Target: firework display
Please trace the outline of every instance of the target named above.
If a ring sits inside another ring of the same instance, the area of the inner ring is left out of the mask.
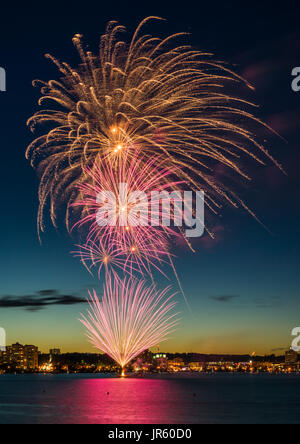
[[[88,180],[87,169],[92,167],[97,160],[106,161],[117,168],[132,157],[139,150],[143,156],[143,162],[161,155],[178,181],[187,183],[191,189],[204,190],[206,194],[206,205],[213,211],[218,211],[220,199],[234,205],[239,205],[239,199],[225,184],[225,175],[218,179],[212,174],[218,164],[249,180],[247,172],[243,168],[242,158],[250,157],[262,164],[270,156],[247,127],[251,123],[262,124],[247,108],[251,104],[244,99],[225,93],[239,82],[246,82],[222,64],[212,60],[211,55],[194,49],[187,45],[174,43],[185,33],[172,35],[164,39],[156,38],[140,33],[148,21],[158,17],[147,17],[138,26],[129,45],[117,37],[125,28],[116,22],[110,22],[100,41],[99,54],[95,54],[84,48],[81,35],[75,35],[73,40],[81,59],[81,64],[76,69],[47,55],[58,67],[62,78],[58,81],[34,82],[35,85],[41,85],[42,96],[39,103],[53,103],[53,109],[39,111],[27,122],[32,130],[39,124],[50,124],[52,129],[32,142],[25,153],[41,177],[39,191],[40,208],[39,213],[39,227],[43,230],[43,213],[49,198],[52,222],[56,225],[57,211],[62,203],[73,203],[78,197],[78,183],[84,183]],[[67,224],[70,214],[67,210]]]
[[[177,277],[172,258],[172,240],[182,240],[192,247],[176,218],[187,210],[176,197],[171,202],[170,224],[164,225],[159,221],[166,215],[158,202],[150,217],[158,220],[159,224],[149,224],[148,206],[152,192],[175,194],[184,188],[196,192],[204,190],[206,210],[216,215],[224,203],[245,209],[254,214],[230,186],[229,173],[245,180],[251,180],[243,162],[247,157],[262,165],[268,158],[280,167],[254,135],[250,127],[265,126],[252,114],[250,102],[227,92],[233,90],[237,84],[250,85],[220,62],[213,61],[211,54],[202,52],[178,41],[185,37],[183,32],[161,39],[142,33],[142,28],[152,19],[162,20],[157,17],[148,17],[140,23],[128,45],[118,37],[126,29],[115,22],[110,22],[100,41],[99,53],[93,53],[84,47],[81,35],[75,35],[73,40],[81,59],[80,65],[76,68],[47,55],[58,67],[61,77],[59,81],[33,82],[41,87],[42,96],[39,104],[50,103],[52,108],[40,110],[29,119],[28,124],[32,130],[42,124],[52,128],[32,142],[25,153],[40,175],[38,227],[43,232],[45,210],[49,205],[52,222],[56,227],[59,215],[63,211],[68,230],[81,236],[75,253],[90,272],[95,267],[100,278],[103,270],[105,280],[103,298],[99,300],[96,292],[90,293],[90,312],[80,320],[87,327],[89,340],[98,348],[112,357],[123,368],[142,351],[166,339],[177,324],[177,316],[171,313],[175,303],[171,297],[167,297],[168,289],[158,292],[153,284],[148,288],[144,281],[137,281],[135,275],[141,275],[154,281],[153,270],[164,274],[164,265],[169,264]],[[136,191],[141,194],[134,201],[131,197]],[[194,213],[192,200],[187,211]],[[107,213],[113,219],[113,223],[107,223]],[[112,205],[111,195],[118,196]],[[205,226],[206,231],[212,235],[209,227]]]
[[[178,323],[177,313],[173,310],[176,303],[173,299],[173,295],[168,296],[169,288],[162,291],[157,291],[155,286],[147,287],[144,282],[130,279],[122,281],[116,277],[112,280],[110,276],[106,277],[103,296],[100,302],[96,293],[90,294],[90,310],[87,317],[83,317],[81,321],[88,330],[87,334],[92,344],[109,355],[123,368],[135,357],[139,355],[142,351],[167,339]]]

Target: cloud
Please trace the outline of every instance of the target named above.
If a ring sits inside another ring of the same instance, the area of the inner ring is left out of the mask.
[[[270,309],[274,308],[280,304],[280,300],[276,297],[270,297],[266,299],[260,298],[254,298],[253,301],[252,301],[256,308],[266,309]]]
[[[218,302],[226,303],[232,301],[234,299],[240,297],[237,295],[227,295],[227,294],[225,295],[211,296],[211,300],[212,299]]]
[[[290,347],[286,346],[288,347],[281,347],[272,349],[271,352],[276,352],[285,351],[289,350]]]
[[[49,289],[51,290],[41,290],[35,293],[41,296],[55,296],[59,294],[60,293],[56,290],[55,290]]]
[[[77,295],[60,294],[58,290],[40,290],[33,294],[25,295],[20,295],[16,296],[12,295],[4,295],[0,297],[0,308],[23,308],[30,311],[35,311],[40,310],[48,306],[55,305],[72,305],[76,304],[85,303],[87,300]]]

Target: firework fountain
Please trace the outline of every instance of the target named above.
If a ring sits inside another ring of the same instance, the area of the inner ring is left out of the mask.
[[[89,317],[83,317],[81,321],[88,330],[88,337],[92,344],[112,357],[123,369],[130,361],[144,350],[165,340],[178,323],[177,313],[172,312],[176,303],[173,299],[173,295],[168,295],[168,288],[160,292],[153,286],[147,287],[144,282],[133,279],[120,280],[116,276],[112,281],[111,277],[107,277],[105,282],[102,300],[100,302],[96,293],[91,294]]]

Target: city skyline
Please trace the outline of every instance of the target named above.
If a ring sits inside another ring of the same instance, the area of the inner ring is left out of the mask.
[[[27,343],[24,341],[16,341],[15,343],[7,344],[0,351],[5,353],[8,349],[14,346],[29,347],[35,347],[39,354],[46,355],[57,355],[76,354],[89,355],[110,356],[95,347],[92,352],[88,351],[68,351],[56,346],[51,349],[49,345],[47,350],[41,350],[37,345]],[[204,355],[208,356],[212,355],[221,356],[260,356],[255,353],[257,352],[247,353],[240,353],[236,354],[232,353],[204,353],[192,351],[171,352],[171,351],[162,349],[162,351],[159,346],[153,346],[139,353],[142,354],[149,351],[154,354],[162,354],[164,355],[169,354],[174,355],[178,354],[181,355],[185,354],[194,355]],[[282,348],[282,350],[277,350],[278,353],[266,354],[263,356],[282,356],[289,352],[293,353],[298,354],[298,352],[293,350],[290,346],[286,348]],[[137,358],[134,358],[130,361],[133,361]]]
[[[247,355],[260,356],[272,356],[270,355],[280,356],[284,355],[287,351],[292,350],[291,344],[286,344],[288,346],[271,349],[263,353],[259,353],[253,347],[251,352],[246,349],[243,353],[242,348],[237,351],[228,349],[225,351],[220,350],[216,351],[205,349],[201,350],[185,349],[174,346],[174,349],[170,349],[167,345],[167,341],[161,345],[159,345],[148,348],[153,353],[182,354],[191,354],[216,355],[232,355],[243,356]],[[93,354],[106,355],[106,353],[99,351],[100,350],[88,344],[89,343],[83,344],[83,348],[73,349],[68,349],[56,344],[55,346],[50,344],[39,345],[39,341],[32,342],[23,340],[19,338],[16,340],[8,342],[7,341],[6,348],[16,344],[22,344],[30,346],[33,345],[38,348],[40,354],[74,354],[78,353],[83,354]]]
[[[126,366],[122,366],[113,360],[109,355],[101,353],[61,353],[61,349],[50,349],[48,353],[43,353],[34,345],[16,343],[6,347],[6,351],[0,351],[0,374],[21,372],[40,373],[87,373],[118,372],[122,370],[122,377],[127,373],[144,375],[148,374],[166,372],[171,373],[184,372],[202,372],[206,373],[217,372],[278,373],[285,373],[298,372],[300,368],[299,354],[293,350],[288,350],[282,355],[259,356],[254,354],[248,355],[224,355],[192,353],[164,353],[147,349],[126,363]]]

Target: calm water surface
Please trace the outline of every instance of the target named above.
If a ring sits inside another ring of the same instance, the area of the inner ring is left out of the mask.
[[[194,375],[171,375],[149,378],[136,379],[132,378],[122,379],[104,375],[0,375],[0,424],[15,423],[53,424],[64,423],[74,424],[81,423],[87,424],[98,423],[127,423],[132,424],[155,423],[165,424],[198,423],[300,423],[300,375],[265,375],[198,374]]]

